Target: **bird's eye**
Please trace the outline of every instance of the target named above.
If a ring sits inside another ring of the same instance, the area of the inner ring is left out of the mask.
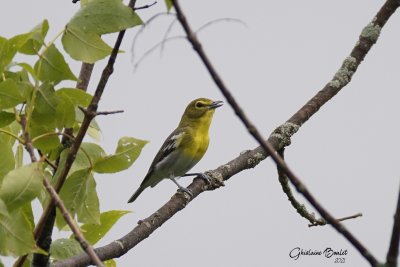
[[[197,103],[196,101],[195,107],[197,108],[201,108],[205,106],[205,104],[199,101]]]

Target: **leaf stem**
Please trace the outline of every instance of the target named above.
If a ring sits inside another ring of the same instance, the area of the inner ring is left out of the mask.
[[[10,136],[11,136],[17,140],[22,144],[25,144],[25,141],[16,135],[9,131],[5,130],[1,128],[0,127],[0,132],[1,132]]]

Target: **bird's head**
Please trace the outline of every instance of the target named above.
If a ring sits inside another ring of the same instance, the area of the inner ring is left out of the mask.
[[[216,108],[222,106],[223,102],[221,101],[215,101],[205,98],[198,98],[189,103],[189,104],[186,109],[184,114],[189,118],[192,119],[197,119],[206,116],[212,116]]]
[[[182,117],[180,125],[185,126],[189,124],[191,125],[202,124],[205,126],[210,124],[214,113],[215,109],[223,105],[223,101],[215,101],[205,98],[198,98],[189,103],[189,104],[186,108],[184,113]]]

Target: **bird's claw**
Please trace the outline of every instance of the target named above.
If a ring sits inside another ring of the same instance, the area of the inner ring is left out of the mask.
[[[208,175],[204,173],[199,173],[198,176],[199,177],[204,180],[210,185],[212,184],[212,178]]]
[[[193,192],[189,189],[184,187],[180,187],[178,190],[178,192],[187,193],[192,199],[193,195]]]

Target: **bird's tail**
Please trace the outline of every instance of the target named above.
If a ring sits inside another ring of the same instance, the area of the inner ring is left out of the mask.
[[[134,202],[137,198],[143,191],[146,187],[142,186],[140,186],[137,190],[131,197],[128,201],[128,203],[130,203]]]

